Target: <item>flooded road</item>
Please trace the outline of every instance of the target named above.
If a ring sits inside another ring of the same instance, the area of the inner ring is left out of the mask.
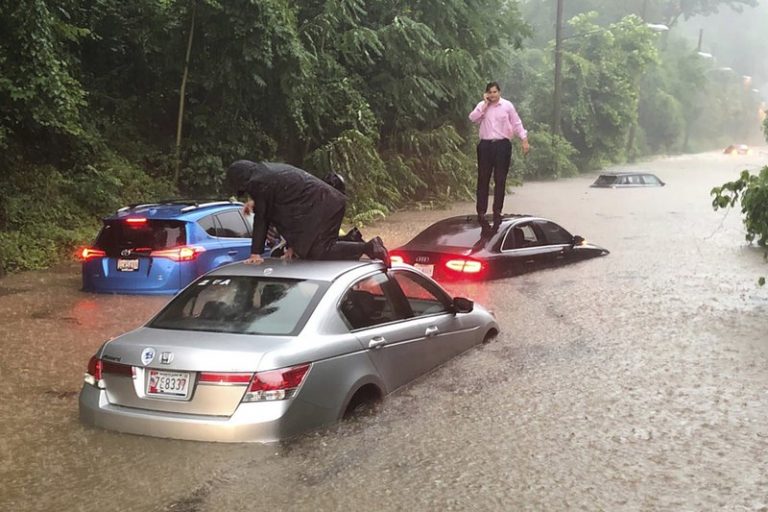
[[[709,189],[768,162],[768,147],[754,155],[737,157],[716,153],[660,159],[633,167],[651,170],[667,183],[667,187],[643,189],[591,189],[594,174],[551,183],[529,183],[507,196],[506,210],[542,215],[612,251],[608,257],[495,282],[448,286],[451,293],[472,297],[494,310],[503,331],[495,342],[469,352],[393,395],[375,413],[281,445],[232,445],[186,442],[125,435],[82,427],[77,420],[77,398],[87,361],[103,340],[140,325],[168,300],[161,297],[104,296],[80,292],[79,267],[72,265],[0,279],[0,380],[0,510],[240,511],[270,509],[295,510],[768,510],[768,287],[756,287],[757,277],[768,274],[762,251],[746,245],[739,211],[712,211]],[[364,232],[380,234],[392,248],[439,218],[473,211],[473,204],[463,202],[449,210],[401,212]]]

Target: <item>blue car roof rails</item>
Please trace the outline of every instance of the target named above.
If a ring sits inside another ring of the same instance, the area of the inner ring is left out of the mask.
[[[216,198],[204,199],[165,199],[153,202],[139,203],[133,203],[118,209],[118,213],[137,208],[145,208],[155,206],[164,206],[175,205],[186,206],[180,210],[184,212],[192,210],[200,207],[231,204],[243,204],[237,201],[224,200]]]
[[[228,205],[243,204],[235,201],[227,200],[217,200],[213,201],[199,203],[195,203],[185,207],[181,209],[181,212],[185,212],[193,210],[199,208],[214,206]]]

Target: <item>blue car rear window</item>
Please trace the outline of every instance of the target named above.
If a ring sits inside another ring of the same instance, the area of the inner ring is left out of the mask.
[[[327,282],[243,276],[216,276],[202,278],[188,287],[168,304],[164,310],[150,322],[149,327],[165,329],[220,332],[246,334],[285,335],[295,335],[301,330],[327,287]]]
[[[95,247],[106,251],[108,255],[118,254],[121,249],[144,249],[149,251],[165,249],[186,245],[186,237],[185,222],[176,220],[159,220],[147,219],[143,222],[136,222],[130,223],[123,219],[118,220],[106,220],[95,242]]]

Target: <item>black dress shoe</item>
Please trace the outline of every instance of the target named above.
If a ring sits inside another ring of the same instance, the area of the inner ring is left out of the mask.
[[[370,241],[372,248],[372,258],[382,260],[387,267],[391,267],[391,259],[388,251],[384,245],[382,239],[377,236]]]

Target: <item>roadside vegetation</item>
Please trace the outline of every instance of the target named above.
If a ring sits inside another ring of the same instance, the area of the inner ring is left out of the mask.
[[[759,246],[766,249],[765,257],[768,261],[768,164],[756,174],[752,174],[747,170],[742,171],[738,179],[713,188],[711,193],[714,197],[712,204],[715,210],[723,208],[735,207],[737,202],[741,202],[741,211],[744,215],[744,224],[747,231],[745,237],[747,241],[751,243],[755,242]],[[763,123],[764,133],[768,141],[768,116]],[[765,286],[766,279],[764,275],[758,278],[758,285]]]
[[[671,32],[655,34],[640,15],[674,25],[678,19],[717,11],[717,7],[754,5],[754,0],[691,1],[635,0],[621,3],[569,0],[563,50],[561,133],[552,133],[553,3],[549,0],[506,1],[502,0],[445,1],[281,0],[21,0],[0,5],[0,273],[49,266],[95,235],[99,217],[125,204],[174,197],[228,196],[221,188],[224,168],[236,159],[287,161],[322,176],[332,169],[344,175],[350,188],[349,222],[367,223],[405,205],[432,205],[474,197],[476,129],[466,119],[488,81],[499,80],[503,95],[515,103],[530,133],[532,150],[526,159],[516,153],[511,182],[562,177],[653,154],[708,149],[724,145],[727,128],[739,129],[755,109],[748,101],[732,101],[739,88],[721,79],[689,42]]]

